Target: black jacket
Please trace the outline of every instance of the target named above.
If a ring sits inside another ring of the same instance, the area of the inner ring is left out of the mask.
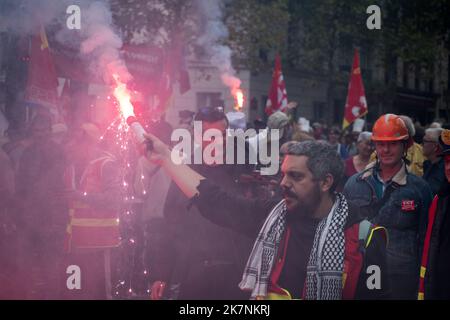
[[[266,201],[246,199],[229,193],[207,180],[202,180],[198,188],[199,194],[191,200],[197,206],[203,216],[213,222],[217,224],[243,233],[255,240],[266,218],[273,208],[280,201],[273,199]],[[386,241],[381,232],[374,232],[370,245],[365,249],[362,268],[359,277],[354,299],[385,299],[389,298],[390,292],[390,286],[387,279],[386,252]],[[377,290],[370,290],[366,284],[368,279],[371,275],[366,272],[368,266],[375,265],[380,266],[381,276],[381,289]],[[360,223],[365,215],[358,206],[356,206],[349,202],[349,216],[345,228],[346,230],[356,224]],[[217,210],[209,210],[213,205]]]
[[[441,299],[450,300],[450,183],[445,182],[438,193],[438,199],[435,218],[431,234],[427,269],[425,277],[425,299]]]
[[[171,251],[170,272],[165,275],[167,282],[174,284],[179,283],[180,287],[179,299],[247,299],[247,294],[242,294],[237,285],[240,280],[245,264],[251,249],[252,240],[234,231],[213,223],[203,217],[195,206],[191,205],[189,200],[173,182],[169,189],[165,204],[164,213],[165,218],[170,227],[170,234],[167,245],[166,251]],[[243,190],[237,181],[240,174],[248,171],[245,166],[232,166],[226,165],[213,167],[204,165],[192,165],[193,169],[217,184],[231,194],[242,194]],[[213,214],[217,209],[217,204],[212,202],[206,210]]]

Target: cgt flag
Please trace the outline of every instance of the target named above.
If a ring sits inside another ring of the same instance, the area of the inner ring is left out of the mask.
[[[271,87],[270,88],[266,106],[266,113],[269,115],[277,111],[282,111],[284,112],[287,108],[288,104],[287,93],[284,79],[281,68],[281,60],[279,55],[277,54],[275,61],[275,68],[273,74]]]
[[[50,52],[47,38],[44,27],[41,26],[40,32],[32,37],[30,59],[28,69],[28,76],[25,94],[25,101],[33,105],[40,105],[46,107],[53,115],[57,117],[59,113],[57,108],[58,102],[57,92],[58,82],[54,64]]]
[[[357,119],[362,117],[367,114],[368,110],[364,87],[361,73],[359,57],[359,53],[357,49],[355,49],[353,63],[347,97],[345,108],[344,118],[343,123],[343,129],[344,129],[354,122]]]

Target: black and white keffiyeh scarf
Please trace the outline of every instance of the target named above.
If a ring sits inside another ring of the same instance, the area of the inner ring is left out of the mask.
[[[307,267],[307,273],[305,287],[305,299],[330,300],[342,299],[342,277],[344,262],[344,252],[345,248],[344,229],[348,214],[348,205],[344,196],[338,192],[336,200],[329,215],[320,222],[316,230],[314,240]],[[276,258],[278,249],[286,227],[286,205],[284,200],[275,206],[264,223],[256,240],[244,271],[243,278],[239,286],[243,290],[250,290],[252,299],[267,296],[271,273]]]

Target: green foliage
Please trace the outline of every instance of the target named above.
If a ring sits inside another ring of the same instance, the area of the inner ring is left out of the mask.
[[[448,46],[448,42],[450,14],[450,7],[447,0],[419,0],[413,1],[399,0],[395,1],[391,0],[385,2],[383,9],[385,14],[383,17],[383,40],[385,49],[400,57],[406,62],[430,64],[436,57],[436,52],[442,44]]]
[[[267,55],[277,51],[283,51],[286,43],[289,19],[289,15],[287,6],[288,0],[230,0],[224,2],[224,20],[229,32],[229,37],[226,41],[233,51],[236,67],[246,67],[254,71],[272,66],[273,61],[267,59]],[[154,38],[159,35],[166,39],[157,43],[163,46],[171,42],[173,38],[179,34],[181,29],[186,41],[194,49],[197,39],[202,33],[203,22],[195,0],[149,0],[145,1],[131,0],[110,0],[115,22],[122,32],[125,41],[130,41],[136,33],[142,33],[143,28],[149,43],[155,43]]]
[[[137,32],[143,35],[143,38],[147,38],[147,43],[154,43],[161,46],[164,46],[172,41],[175,36],[182,30],[184,35],[189,42],[192,40],[196,32],[194,20],[196,14],[194,6],[194,0],[129,0],[109,0],[113,14],[113,18],[116,25],[120,28],[125,42],[129,42]],[[160,40],[155,41],[156,37]]]
[[[367,47],[376,42],[377,38],[376,32],[369,31],[366,26],[366,20],[367,18],[366,9],[373,1],[348,0],[344,1],[334,0],[311,0],[299,1],[291,0],[289,6],[292,17],[290,22],[289,45],[288,55],[291,66],[298,69],[328,74],[334,71],[329,69],[333,67],[333,61],[338,48],[348,51],[354,46]]]
[[[288,0],[232,0],[227,7],[226,24],[230,32],[229,43],[235,54],[239,65],[243,65],[254,71],[264,70],[273,66],[273,59],[268,59],[275,52],[281,52],[285,51],[289,19],[288,4]]]
[[[405,61],[429,66],[434,59],[437,47],[449,44],[450,7],[447,0],[275,0],[226,0],[224,8],[224,21],[229,31],[229,37],[226,41],[233,51],[236,67],[248,67],[254,72],[272,67],[274,54],[279,51],[291,68],[330,76],[335,74],[337,52],[349,53],[356,45],[366,54],[373,53],[384,57],[385,66],[392,64],[392,57],[399,56]],[[134,34],[144,28],[149,39],[159,34],[167,43],[182,30],[187,43],[194,44],[199,35],[203,32],[201,20],[195,0],[110,0],[116,23],[123,32],[126,41],[130,40]],[[367,30],[366,21],[369,16],[366,12],[367,7],[375,4],[381,8],[382,30]]]

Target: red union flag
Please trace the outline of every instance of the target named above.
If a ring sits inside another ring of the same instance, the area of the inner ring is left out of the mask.
[[[269,115],[277,111],[285,111],[287,107],[288,103],[286,87],[281,68],[281,60],[279,55],[277,55],[275,61],[275,68],[273,74],[271,87],[270,88],[266,106],[266,113]]]
[[[364,87],[361,72],[359,58],[359,53],[356,48],[355,51],[349,86],[348,89],[347,101],[346,101],[344,117],[343,124],[343,129],[344,129],[354,122],[357,119],[367,114],[368,110]]]
[[[54,115],[58,115],[57,104],[57,92],[58,82],[54,64],[50,53],[47,39],[44,27],[42,25],[40,32],[32,37],[30,59],[28,69],[28,76],[25,94],[25,101],[30,103],[47,107]]]

